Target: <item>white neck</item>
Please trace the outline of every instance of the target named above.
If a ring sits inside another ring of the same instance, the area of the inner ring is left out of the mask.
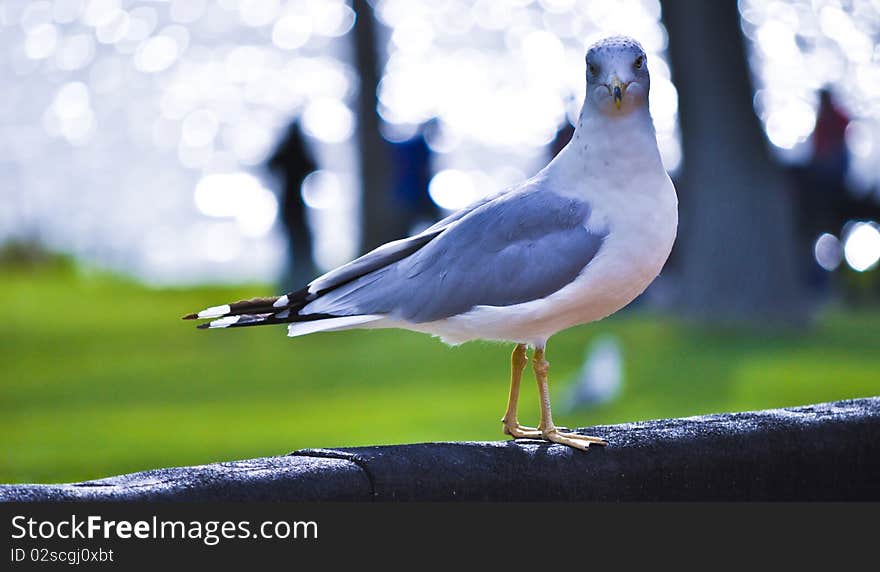
[[[567,181],[577,180],[591,174],[602,173],[613,180],[617,176],[624,178],[635,172],[645,172],[663,168],[652,120],[647,104],[622,115],[608,115],[600,113],[585,101],[580,114],[576,128],[571,140],[545,168],[542,174],[551,178]]]

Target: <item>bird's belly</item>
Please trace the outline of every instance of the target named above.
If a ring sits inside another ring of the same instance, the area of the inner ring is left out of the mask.
[[[561,329],[601,319],[614,313],[626,306],[642,293],[659,274],[671,250],[662,244],[656,244],[652,247],[632,247],[633,243],[609,237],[609,243],[602,255],[597,257],[574,282],[548,299],[547,319],[555,325],[561,325]]]

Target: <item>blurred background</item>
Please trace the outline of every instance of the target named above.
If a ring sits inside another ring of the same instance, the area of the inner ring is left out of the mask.
[[[880,3],[875,0],[748,0],[717,2],[658,0],[1,0],[0,7],[0,292],[4,312],[0,324],[0,482],[62,482],[150,468],[280,454],[299,448],[443,440],[499,439],[508,383],[508,347],[481,342],[450,349],[424,335],[395,331],[330,333],[289,341],[282,327],[203,333],[177,319],[186,312],[236,299],[287,291],[381,243],[413,232],[480,197],[532,176],[565,144],[584,95],[584,48],[606,34],[634,35],[646,49],[652,78],[650,103],[663,159],[679,191],[681,222],[678,242],[663,275],[630,308],[607,320],[558,334],[548,347],[558,424],[575,426],[802,404],[880,394]],[[535,423],[538,401],[526,385],[519,419]]]

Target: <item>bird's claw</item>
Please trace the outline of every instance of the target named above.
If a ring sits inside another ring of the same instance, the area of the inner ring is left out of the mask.
[[[542,430],[542,438],[551,442],[569,446],[586,451],[592,445],[597,445],[604,446],[608,444],[604,439],[572,432],[559,431],[559,429],[554,427],[548,430]]]
[[[515,439],[542,439],[542,432],[536,428],[523,426],[518,423],[510,423],[504,422],[503,432],[508,435],[509,435]]]
[[[542,431],[542,439],[555,443],[575,448],[586,452],[595,441],[589,440],[578,434],[566,432],[562,432],[555,429]]]
[[[518,422],[510,423],[505,421],[503,429],[504,433],[516,439],[535,439],[548,441],[573,447],[582,450],[586,450],[592,445],[597,445],[604,446],[608,444],[606,440],[600,438],[567,431],[559,431],[566,428],[555,427],[551,429],[545,429],[522,426]]]

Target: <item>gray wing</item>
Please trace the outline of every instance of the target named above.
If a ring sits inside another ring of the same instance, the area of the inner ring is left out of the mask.
[[[589,231],[586,225],[591,209],[587,202],[558,195],[549,191],[526,190],[508,193],[457,216],[424,245],[401,259],[363,275],[320,296],[306,305],[299,314],[316,313],[334,315],[380,314],[417,323],[432,321],[463,313],[478,305],[506,306],[546,297],[574,280],[599,251],[605,235]]]
[[[390,242],[383,245],[354,260],[319,277],[309,284],[309,291],[313,294],[329,290],[400,260],[416,252],[434,239],[453,223],[500,195],[500,193],[476,202],[446,217],[419,234],[411,237]]]

